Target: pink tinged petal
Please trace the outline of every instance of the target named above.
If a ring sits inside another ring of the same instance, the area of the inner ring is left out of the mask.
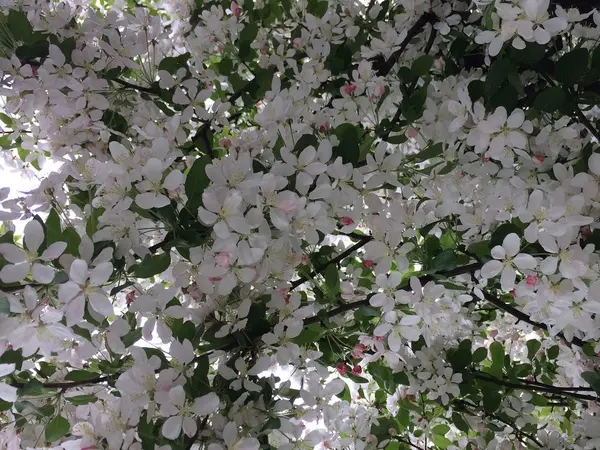
[[[105,317],[113,316],[114,312],[112,304],[108,298],[102,293],[98,292],[94,292],[89,295],[89,300],[91,305],[94,310]]]
[[[197,415],[202,416],[207,415],[213,413],[217,411],[219,407],[220,401],[219,397],[214,393],[210,393],[195,399],[193,406],[193,410]]]
[[[145,322],[142,328],[142,337],[146,340],[151,340],[153,336],[152,334],[154,330],[156,324],[156,320],[153,316]]]
[[[513,257],[519,252],[520,246],[520,239],[516,233],[511,233],[505,237],[502,246],[505,250],[508,257]]]
[[[51,283],[54,278],[55,271],[52,267],[46,266],[38,263],[34,263],[32,267],[32,275],[35,281],[43,284],[47,284]]]
[[[481,269],[481,276],[484,278],[489,279],[494,277],[498,275],[502,270],[504,266],[500,261],[496,260],[492,260],[487,262]]]
[[[169,394],[169,398],[170,400],[175,406],[180,407],[184,405],[185,401],[185,392],[182,386],[177,386],[170,389]]]
[[[56,242],[47,247],[40,257],[41,260],[46,261],[51,261],[56,259],[60,257],[63,253],[67,247],[67,243],[63,242]]]
[[[7,402],[12,403],[16,401],[17,399],[17,388],[9,385],[5,383],[0,383],[0,399]]]
[[[72,262],[69,273],[70,280],[75,282],[80,285],[84,285],[86,283],[88,276],[88,267],[87,262],[79,259]]]
[[[25,226],[24,231],[24,243],[29,252],[36,254],[39,248],[44,240],[44,233],[42,225],[36,220],[32,220]]]
[[[516,276],[516,271],[511,267],[506,267],[502,270],[501,279],[501,286],[503,290],[508,291],[512,290],[514,288]]]
[[[85,306],[85,299],[83,295],[79,295],[68,303],[65,307],[65,316],[67,320],[67,326],[72,326],[78,324],[83,319]]]
[[[16,264],[14,265],[10,264],[3,267],[0,271],[0,279],[5,283],[11,283],[18,282],[24,279],[28,274],[31,266],[26,262]]]
[[[10,263],[16,264],[26,261],[26,255],[24,251],[20,248],[13,244],[5,243],[0,244],[0,253],[4,259]]]
[[[183,422],[183,417],[179,416],[173,416],[166,420],[162,427],[162,435],[166,438],[172,440],[177,439],[181,433]]]
[[[90,279],[91,285],[96,286],[100,286],[107,282],[110,277],[112,273],[113,269],[112,263],[108,262],[100,263],[96,268],[94,268],[90,274]]]
[[[513,261],[516,266],[521,270],[531,270],[536,268],[537,263],[534,257],[528,254],[520,253],[516,255]]]
[[[183,427],[182,427],[184,432],[188,437],[192,437],[196,434],[197,428],[197,427],[196,423],[194,419],[190,417],[185,417],[183,421]]]

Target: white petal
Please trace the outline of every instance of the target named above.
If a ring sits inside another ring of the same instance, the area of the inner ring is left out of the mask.
[[[11,364],[0,364],[0,377],[4,377],[14,372],[15,368],[15,364]]]
[[[28,222],[24,229],[24,243],[29,252],[33,253],[37,253],[37,251],[44,240],[44,234],[42,225],[36,220],[31,220],[33,221]]]
[[[20,281],[24,279],[27,275],[29,273],[30,267],[29,263],[24,262],[17,264],[10,264],[3,267],[0,271],[0,279],[5,283],[12,283]]]
[[[491,252],[491,256],[496,259],[501,260],[505,258],[506,257],[506,253],[505,249],[501,246],[496,246],[492,248]]]
[[[26,260],[26,255],[24,251],[20,248],[13,244],[6,243],[2,243],[0,246],[0,253],[5,260],[9,262],[15,264],[27,261]]]
[[[78,323],[83,319],[85,307],[85,299],[83,295],[79,295],[68,303],[65,307],[65,316],[67,320],[67,326],[72,326]]]
[[[63,242],[55,242],[48,247],[42,254],[39,258],[45,261],[49,261],[54,260],[60,257],[63,253],[67,247],[67,243]]]
[[[81,289],[80,285],[74,282],[70,281],[59,285],[58,294],[59,300],[63,303],[67,303],[69,302],[81,293]]]
[[[223,438],[228,447],[231,447],[234,442],[236,441],[238,433],[238,427],[236,423],[234,422],[228,422],[230,423],[226,424],[222,432]]]
[[[35,281],[43,284],[47,284],[51,283],[54,278],[55,270],[51,267],[43,265],[39,263],[34,263],[32,269],[32,275]]]
[[[185,434],[189,437],[193,437],[196,433],[197,429],[197,425],[194,419],[190,417],[185,417],[183,421],[183,427],[182,427]]]
[[[108,298],[102,293],[98,292],[92,292],[89,296],[90,303],[94,310],[105,317],[113,316],[114,312],[112,304]]]
[[[531,270],[536,268],[537,263],[534,257],[528,254],[520,253],[516,255],[513,261],[518,268],[522,270]]]
[[[162,435],[166,438],[172,440],[177,439],[181,433],[181,430],[183,421],[183,417],[179,416],[173,416],[166,420],[162,427]]]
[[[94,268],[90,274],[90,281],[93,286],[100,286],[107,282],[111,275],[113,270],[113,265],[109,262],[105,262],[100,264],[95,268]]]
[[[259,450],[260,446],[260,442],[255,438],[245,438],[235,446],[235,450]]]
[[[600,153],[593,153],[588,160],[588,164],[590,171],[594,174],[598,176],[600,176]]]
[[[80,285],[84,285],[86,283],[88,276],[88,267],[87,262],[79,259],[76,259],[71,265],[69,273],[70,279]]]
[[[163,185],[166,189],[170,190],[174,190],[181,186],[183,182],[184,177],[181,171],[177,170],[173,170],[164,180]]]
[[[193,406],[193,409],[196,414],[200,416],[208,415],[217,411],[220,403],[219,397],[214,393],[210,393],[195,399]]]
[[[17,399],[17,388],[9,385],[5,383],[0,383],[0,399],[11,403],[16,401]]]
[[[557,268],[558,262],[558,258],[556,257],[548,257],[541,262],[540,266],[540,270],[546,275],[550,275],[555,273]]]
[[[519,252],[520,246],[520,239],[516,233],[511,233],[504,238],[502,246],[505,249],[506,253],[509,257],[513,257]]]
[[[492,260],[487,262],[481,269],[481,276],[484,278],[489,279],[494,277],[498,275],[502,270],[503,266],[502,262],[496,260]]]
[[[516,276],[515,270],[511,267],[506,267],[502,270],[501,279],[501,286],[503,290],[508,291],[512,290],[514,287]]]

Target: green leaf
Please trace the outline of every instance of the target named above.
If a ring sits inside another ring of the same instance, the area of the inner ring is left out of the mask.
[[[494,341],[490,346],[490,350],[492,361],[492,365],[488,369],[491,374],[498,378],[502,378],[504,365],[504,353],[505,355],[504,347],[500,342]]]
[[[62,416],[58,415],[51,420],[46,427],[45,432],[45,437],[46,441],[51,442],[55,442],[63,437],[69,433],[70,429],[70,425],[67,419]]]
[[[328,8],[328,2],[325,0],[309,0],[307,7],[307,12],[319,18],[323,17]]]
[[[412,156],[413,159],[418,162],[422,162],[441,155],[443,154],[443,143],[437,143],[430,145],[426,148],[420,152]]]
[[[558,345],[555,345],[551,347],[547,350],[548,359],[553,360],[557,358],[559,354],[559,350],[560,350]]]
[[[251,22],[246,24],[242,30],[239,35],[238,44],[238,52],[239,56],[243,61],[247,61],[251,51],[251,45],[254,41],[258,33],[258,26],[256,22]]]
[[[334,131],[334,133],[340,141],[338,146],[336,146],[333,152],[333,159],[341,157],[344,163],[352,163],[353,165],[357,163],[360,157],[360,139],[357,127],[351,124],[346,123],[338,126]]]
[[[27,17],[26,13],[22,11],[18,11],[14,9],[10,9],[7,18],[5,20],[12,36],[17,41],[21,41],[27,44],[32,40],[33,34],[33,28]]]
[[[297,140],[295,144],[292,152],[297,155],[303,151],[306,147],[312,146],[316,149],[318,147],[319,143],[317,139],[314,135],[310,134],[304,134]]]
[[[189,52],[187,52],[175,57],[167,57],[161,60],[158,67],[159,70],[164,70],[168,72],[173,75],[181,68],[183,67],[187,68],[187,62],[191,56]]]
[[[434,59],[433,55],[422,55],[413,61],[411,66],[411,70],[415,75],[419,76],[423,76],[427,74],[433,65]]]
[[[98,377],[99,375],[98,373],[82,370],[73,370],[66,375],[65,378],[66,381],[84,381],[93,379]]]
[[[79,395],[71,397],[65,397],[66,400],[73,404],[78,406],[96,402],[98,398],[94,395],[89,394],[85,394],[83,395]]]
[[[503,84],[507,82],[510,73],[516,73],[517,70],[513,63],[507,57],[502,59],[499,59],[492,63],[489,70],[486,75],[484,83],[485,92],[488,97],[491,97],[499,91]]]
[[[463,417],[463,416],[456,412],[455,411],[452,415],[452,420],[454,424],[459,430],[464,432],[467,433],[470,431],[470,427],[466,421]]]
[[[10,305],[9,301],[7,297],[2,297],[4,298],[0,298],[0,314],[9,315],[10,313]]]
[[[555,87],[550,87],[540,92],[536,97],[534,103],[534,107],[542,112],[553,113],[561,108],[565,103],[567,98],[565,93],[563,89],[557,86],[553,86]]]
[[[138,278],[149,278],[161,273],[168,269],[171,260],[169,251],[156,255],[148,255],[138,264],[132,267],[131,271],[134,276]]]
[[[209,185],[210,181],[206,173],[206,166],[212,162],[212,158],[208,154],[195,160],[187,175],[185,183],[185,192],[188,198],[187,208],[195,214],[197,213],[197,209],[202,203],[202,195],[207,186]]]
[[[477,256],[481,258],[491,257],[490,240],[485,240],[483,241],[477,242],[469,245],[466,251]]]
[[[340,291],[340,276],[336,266],[333,264],[329,264],[323,272],[325,279],[325,283],[327,290],[332,296],[336,296]]]
[[[585,48],[581,47],[565,54],[558,60],[555,66],[555,75],[558,80],[565,84],[570,85],[576,84],[586,73],[588,69],[589,51]]]
[[[583,372],[581,375],[584,380],[594,389],[596,393],[600,394],[600,373],[588,371],[589,372]]]
[[[438,254],[433,260],[432,265],[432,269],[436,272],[441,272],[451,270],[457,267],[457,257],[453,250],[445,250]]]
[[[79,246],[81,242],[81,238],[77,231],[72,227],[68,227],[63,231],[61,240],[67,243],[67,247],[64,253],[70,254],[74,256],[79,256]]]
[[[480,347],[475,350],[472,357],[473,363],[477,364],[487,359],[488,354],[488,350],[484,347]]]
[[[442,436],[446,434],[450,431],[450,427],[448,425],[444,424],[441,424],[434,427],[433,426],[433,431],[435,434],[442,435]]]
[[[529,360],[533,360],[533,359],[536,355],[538,351],[541,347],[541,342],[535,339],[532,339],[527,341],[528,357]]]
[[[502,395],[498,392],[488,389],[483,389],[483,404],[485,412],[490,414],[495,412],[499,407],[501,403],[502,399]]]
[[[61,241],[62,237],[62,232],[59,215],[53,207],[47,217],[45,224],[46,230],[46,243],[48,247],[55,242]]]
[[[453,444],[449,439],[441,435],[437,434],[433,436],[433,441],[435,445],[441,449],[447,449],[449,446]]]

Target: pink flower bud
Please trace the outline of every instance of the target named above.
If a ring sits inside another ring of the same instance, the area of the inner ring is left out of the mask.
[[[241,14],[241,10],[239,6],[238,6],[236,2],[231,2],[231,4],[230,8],[232,12],[232,13],[235,17],[239,17]]]
[[[538,277],[534,275],[530,275],[526,277],[526,284],[531,287],[535,286],[537,283]]]
[[[483,158],[482,156],[482,160],[485,164],[486,163],[490,161],[490,158],[486,156],[484,156]]]
[[[408,128],[405,134],[407,135],[405,136],[411,139],[412,139],[416,138],[418,134],[416,130],[413,128]]]
[[[351,95],[356,91],[356,87],[357,88],[355,84],[351,83],[352,84],[345,84],[345,85],[343,89],[344,93],[348,95]]]
[[[345,216],[341,218],[341,221],[344,226],[348,226],[354,224],[354,220],[351,217]]]
[[[535,155],[535,161],[539,163],[543,163],[544,159],[544,157],[542,153],[541,152],[537,152]]]
[[[219,146],[225,149],[229,149],[230,148],[232,143],[230,139],[226,138],[222,138],[220,139],[219,140]]]
[[[343,362],[341,362],[337,364],[336,369],[337,370],[339,374],[344,375],[346,374],[348,370],[348,366]]]
[[[494,329],[493,329],[489,331],[489,335],[491,338],[495,338],[498,334],[498,330]]]
[[[379,85],[375,88],[375,92],[377,96],[382,96],[385,92],[385,87],[380,85]]]
[[[444,58],[440,56],[434,61],[433,66],[436,71],[440,71],[444,70],[445,66],[445,62]]]
[[[355,365],[352,370],[352,374],[355,375],[360,375],[362,372],[362,367],[359,365]]]
[[[374,266],[374,262],[372,260],[368,259],[363,261],[363,266],[366,268],[372,268]]]
[[[376,336],[375,339],[377,342],[383,342],[385,338],[383,337],[385,336]]]
[[[484,432],[485,428],[485,424],[482,422],[478,422],[476,426],[477,431],[481,433]]]
[[[326,121],[323,125],[319,126],[319,131],[322,133],[324,133],[329,127],[328,121],[327,123]]]
[[[309,259],[308,255],[303,255],[302,258],[302,264],[307,265],[309,264]]]
[[[302,42],[301,38],[296,38],[293,40],[293,44],[294,48],[299,49],[302,47]]]
[[[514,297],[512,298],[516,298],[517,297],[515,289],[512,289],[510,292],[510,294]]]
[[[220,277],[209,277],[209,281],[214,282],[220,281],[223,279]]]
[[[126,296],[126,302],[128,306],[132,304],[135,300],[136,294],[135,290],[132,290],[128,292]]]

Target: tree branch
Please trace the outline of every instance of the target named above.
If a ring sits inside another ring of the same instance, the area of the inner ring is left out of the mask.
[[[155,90],[149,87],[139,86],[118,78],[116,78],[112,80],[125,87],[139,91],[149,93],[156,94]]]
[[[427,24],[435,22],[437,18],[432,12],[427,12],[420,16],[419,18],[408,31],[405,38],[397,50],[393,53],[389,59],[383,60],[384,56],[380,55],[372,59],[374,69],[379,76],[386,76],[391,71],[393,67],[398,61],[400,57],[405,50],[412,39],[420,33]]]
[[[598,397],[566,391],[563,389],[548,385],[547,387],[515,383],[501,379],[496,378],[480,373],[470,373],[473,377],[484,381],[497,384],[508,388],[529,391],[536,391],[571,397],[581,400],[585,400],[598,401]]]
[[[529,315],[506,303],[492,295],[486,292],[483,292],[485,300],[493,304],[502,310],[514,316],[519,320],[540,328],[546,330],[550,329],[546,324],[533,321]],[[556,334],[566,342],[581,347],[586,343],[577,337],[573,337],[572,341],[568,341],[562,332]]]
[[[91,379],[68,382],[56,382],[42,383],[42,387],[50,389],[68,389],[86,385],[91,385],[101,383],[109,380],[116,375],[112,374],[111,375],[99,376]],[[10,383],[10,385],[14,387],[20,388],[24,387],[26,383],[19,382]]]
[[[372,236],[361,236],[359,242],[350,247],[338,255],[337,257],[333,258],[325,263],[318,266],[315,270],[311,272],[306,276],[301,277],[291,283],[291,290],[295,289],[310,279],[323,272],[328,266],[332,264],[336,264],[344,259],[355,251],[361,248],[373,239]]]

